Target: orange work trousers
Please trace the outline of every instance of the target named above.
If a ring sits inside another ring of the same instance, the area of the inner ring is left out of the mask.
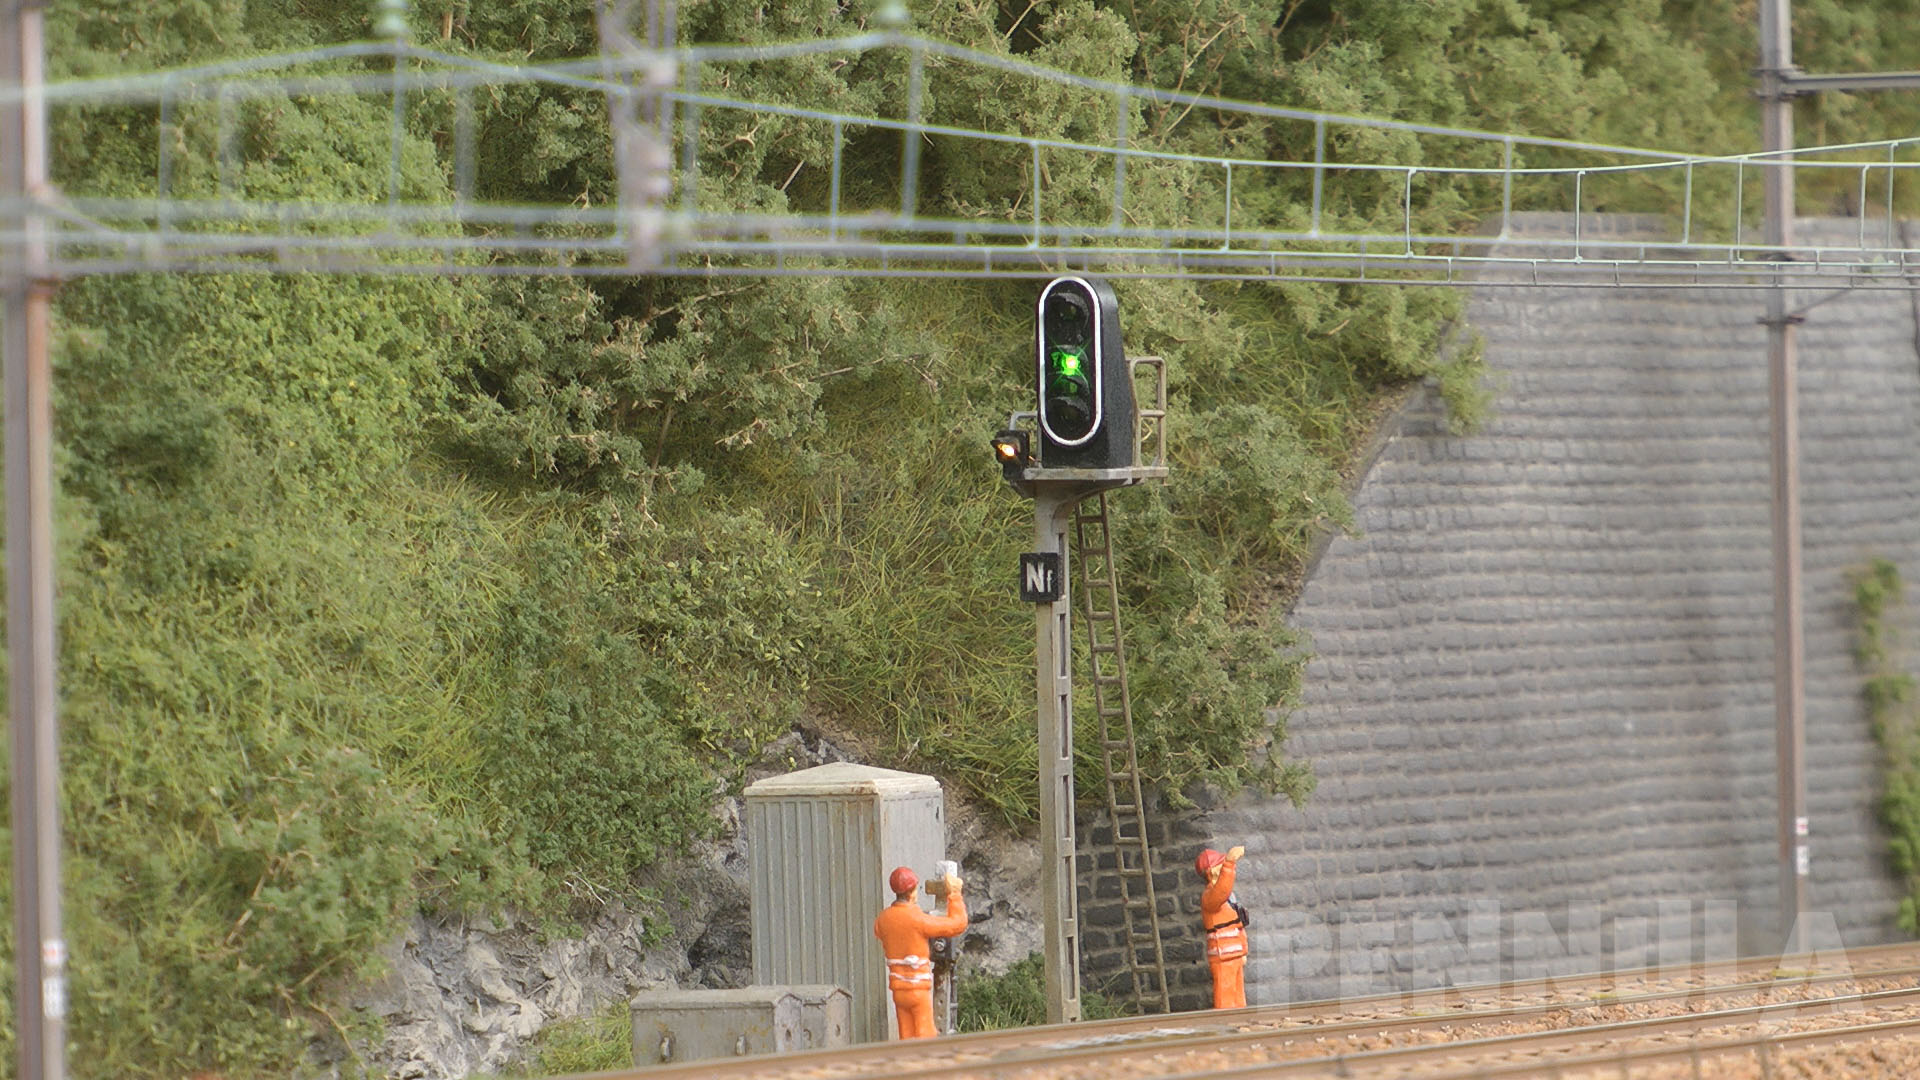
[[[892,995],[895,1006],[900,1039],[936,1037],[931,988],[908,990],[893,990]]]
[[[1213,1004],[1216,1009],[1238,1008],[1246,1006],[1243,976],[1246,957],[1242,955],[1226,959],[1210,958],[1209,962],[1211,970],[1213,990]]]

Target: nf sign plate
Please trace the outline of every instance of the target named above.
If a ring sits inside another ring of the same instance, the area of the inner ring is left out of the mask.
[[[1054,552],[1022,553],[1020,568],[1020,592],[1022,600],[1031,603],[1050,603],[1058,601],[1062,595],[1061,555]]]

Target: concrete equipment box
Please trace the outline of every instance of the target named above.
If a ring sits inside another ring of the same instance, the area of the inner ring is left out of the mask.
[[[631,999],[634,1062],[637,1066],[844,1046],[850,1043],[850,999],[847,991],[837,986],[804,985],[800,986],[758,986],[732,990],[677,990],[639,993]]]

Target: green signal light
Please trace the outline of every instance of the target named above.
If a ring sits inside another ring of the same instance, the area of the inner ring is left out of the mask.
[[[1077,352],[1066,350],[1056,350],[1053,356],[1053,361],[1060,374],[1074,376],[1080,373],[1082,358]]]

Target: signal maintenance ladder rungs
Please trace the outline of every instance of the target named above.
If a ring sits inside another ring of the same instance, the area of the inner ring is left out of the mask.
[[[1107,494],[1097,494],[1097,510],[1088,509],[1093,498],[1076,505],[1074,513],[1074,562],[1079,568],[1082,615],[1088,631],[1094,700],[1116,864],[1126,925],[1125,941],[1136,998],[1144,1012],[1155,998],[1162,1013],[1172,1012],[1146,826],[1119,614],[1119,597],[1109,524]]]

